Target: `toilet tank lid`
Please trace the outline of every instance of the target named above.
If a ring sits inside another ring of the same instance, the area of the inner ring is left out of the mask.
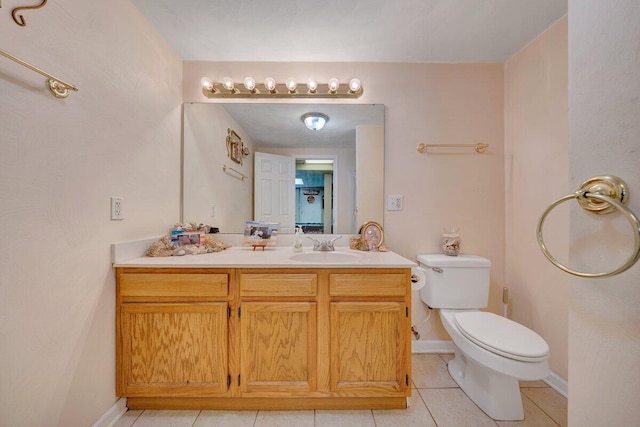
[[[467,255],[449,256],[442,254],[425,254],[417,256],[418,262],[428,267],[491,267],[491,261],[482,257],[474,255]]]

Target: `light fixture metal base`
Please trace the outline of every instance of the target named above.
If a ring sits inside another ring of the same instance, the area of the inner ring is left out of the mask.
[[[228,90],[220,83],[214,83],[212,89],[203,88],[202,93],[208,98],[238,98],[242,97],[249,98],[343,98],[359,98],[363,93],[362,87],[356,92],[351,91],[347,85],[341,85],[335,92],[330,92],[328,84],[319,84],[315,91],[309,91],[306,87],[299,85],[294,91],[290,91],[284,83],[278,83],[273,91],[269,91],[263,84],[256,84],[255,89],[251,91],[242,86],[238,85],[232,90]]]

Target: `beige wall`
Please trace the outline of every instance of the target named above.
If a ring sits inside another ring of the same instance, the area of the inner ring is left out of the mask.
[[[253,218],[253,154],[245,157],[242,165],[232,161],[228,156],[226,141],[229,129],[234,130],[251,153],[255,153],[255,145],[245,132],[222,106],[215,106],[198,103],[188,104],[184,105],[183,137],[184,141],[183,157],[185,166],[183,173],[184,187],[182,196],[184,201],[182,216],[184,222],[204,222],[209,225],[219,227],[221,233],[243,233],[246,219]],[[230,170],[224,171],[223,164],[247,176],[245,180],[239,179],[239,175]],[[211,216],[211,205],[215,206],[215,216]]]
[[[334,76],[345,82],[357,75],[363,82],[364,94],[355,103],[385,104],[385,150],[384,193],[404,195],[403,211],[384,212],[385,241],[391,249],[410,259],[415,259],[419,253],[440,253],[439,241],[443,226],[455,225],[461,229],[462,253],[483,255],[493,261],[490,301],[490,310],[501,311],[501,290],[504,285],[504,162],[503,145],[504,127],[503,64],[395,64],[373,63],[286,63],[188,62],[184,63],[183,97],[185,102],[213,102],[202,95],[199,81],[202,76],[217,78],[228,75],[238,82],[250,75],[259,80],[269,75],[279,80],[292,76],[302,82],[312,77],[323,82]],[[486,154],[478,155],[473,150],[457,151],[453,154],[419,154],[415,147],[420,143],[489,143],[490,147]],[[420,326],[423,340],[449,339],[434,315],[431,322]],[[420,324],[427,315],[415,291],[413,306],[413,323]]]
[[[568,114],[567,21],[565,17],[507,61],[505,65],[505,194],[506,201],[505,244],[506,285],[509,289],[510,313],[513,319],[531,328],[543,336],[551,348],[550,369],[567,380],[568,316],[568,275],[555,268],[542,254],[536,240],[537,222],[543,210],[556,199],[570,193],[568,186]],[[567,205],[555,209],[545,223],[544,234],[545,242],[556,258],[566,262],[568,255],[569,218]]]
[[[55,99],[44,86],[45,78],[0,56],[0,231],[3,238],[0,255],[0,426],[89,426],[115,403],[115,356],[114,279],[110,264],[110,243],[162,234],[179,217],[181,62],[128,0],[89,2],[57,0],[36,11],[25,11],[26,27],[18,27],[11,18],[12,5],[4,1],[0,10],[0,47],[80,87],[65,100]],[[109,221],[110,196],[124,196],[124,221]]]
[[[384,189],[384,127],[377,125],[363,125],[356,128],[356,189],[356,223],[361,225],[368,221],[373,221],[383,224],[385,200]],[[355,230],[357,234],[360,226]]]
[[[357,75],[364,83],[365,94],[355,102],[386,104],[384,194],[404,194],[404,211],[384,212],[385,242],[393,250],[413,260],[420,253],[438,252],[442,228],[453,224],[461,229],[462,252],[482,255],[493,261],[490,310],[500,312],[501,290],[505,283],[505,104],[503,64],[256,63],[182,63],[127,0],[99,4],[60,0],[30,14],[25,28],[13,24],[8,7],[0,9],[0,35],[5,49],[80,86],[80,91],[61,101],[52,97],[43,86],[42,77],[0,57],[0,161],[3,178],[0,183],[2,234],[10,237],[2,247],[0,275],[0,335],[2,339],[0,397],[1,422],[14,426],[88,426],[114,403],[114,277],[109,266],[109,243],[159,235],[179,219],[180,169],[180,81],[184,101],[207,102],[199,90],[199,77],[230,75],[234,78],[275,76],[324,81],[335,75],[343,82]],[[419,154],[415,149],[418,143],[490,143],[486,155],[464,150],[453,154]],[[525,305],[525,298],[541,298],[533,289],[518,288],[514,296],[513,315],[538,327],[540,304]],[[109,196],[125,197],[125,221],[109,220]],[[435,317],[419,328],[424,339],[448,339]],[[414,296],[413,322],[420,325],[425,314],[416,292]],[[508,214],[510,236],[516,231],[520,215]],[[508,145],[517,158],[522,145]]]
[[[599,174],[614,174],[625,180],[630,188],[629,207],[636,215],[640,214],[640,4],[635,0],[610,2],[591,1],[569,1],[569,102],[570,132],[569,161],[570,190],[576,189],[582,181]],[[629,270],[610,279],[590,279],[570,278],[569,333],[569,374],[571,385],[569,400],[569,425],[584,427],[637,425],[640,418],[640,305],[640,263]],[[611,270],[624,262],[632,252],[633,233],[629,224],[620,213],[596,217],[581,210],[575,202],[569,202],[571,209],[571,221],[569,261],[573,268],[594,272]]]

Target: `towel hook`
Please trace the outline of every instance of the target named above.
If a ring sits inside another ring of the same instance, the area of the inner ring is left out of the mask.
[[[547,259],[558,268],[568,273],[579,277],[592,278],[604,278],[616,275],[625,271],[634,265],[640,257],[640,222],[633,212],[624,205],[628,199],[628,189],[626,183],[618,177],[610,175],[592,177],[583,183],[577,192],[567,195],[553,202],[542,214],[537,224],[537,238],[540,248]],[[573,270],[562,264],[551,255],[544,242],[542,232],[543,223],[550,211],[561,203],[575,198],[583,209],[598,214],[607,214],[617,210],[625,216],[634,230],[634,249],[632,254],[624,264],[614,270],[600,273],[587,273]]]

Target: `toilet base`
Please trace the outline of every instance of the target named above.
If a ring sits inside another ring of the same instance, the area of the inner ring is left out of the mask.
[[[472,360],[466,357],[456,347],[455,356],[448,364],[449,373],[455,381],[473,402],[492,418],[496,420],[524,420],[523,406],[518,380],[512,377],[501,374],[479,365]]]

